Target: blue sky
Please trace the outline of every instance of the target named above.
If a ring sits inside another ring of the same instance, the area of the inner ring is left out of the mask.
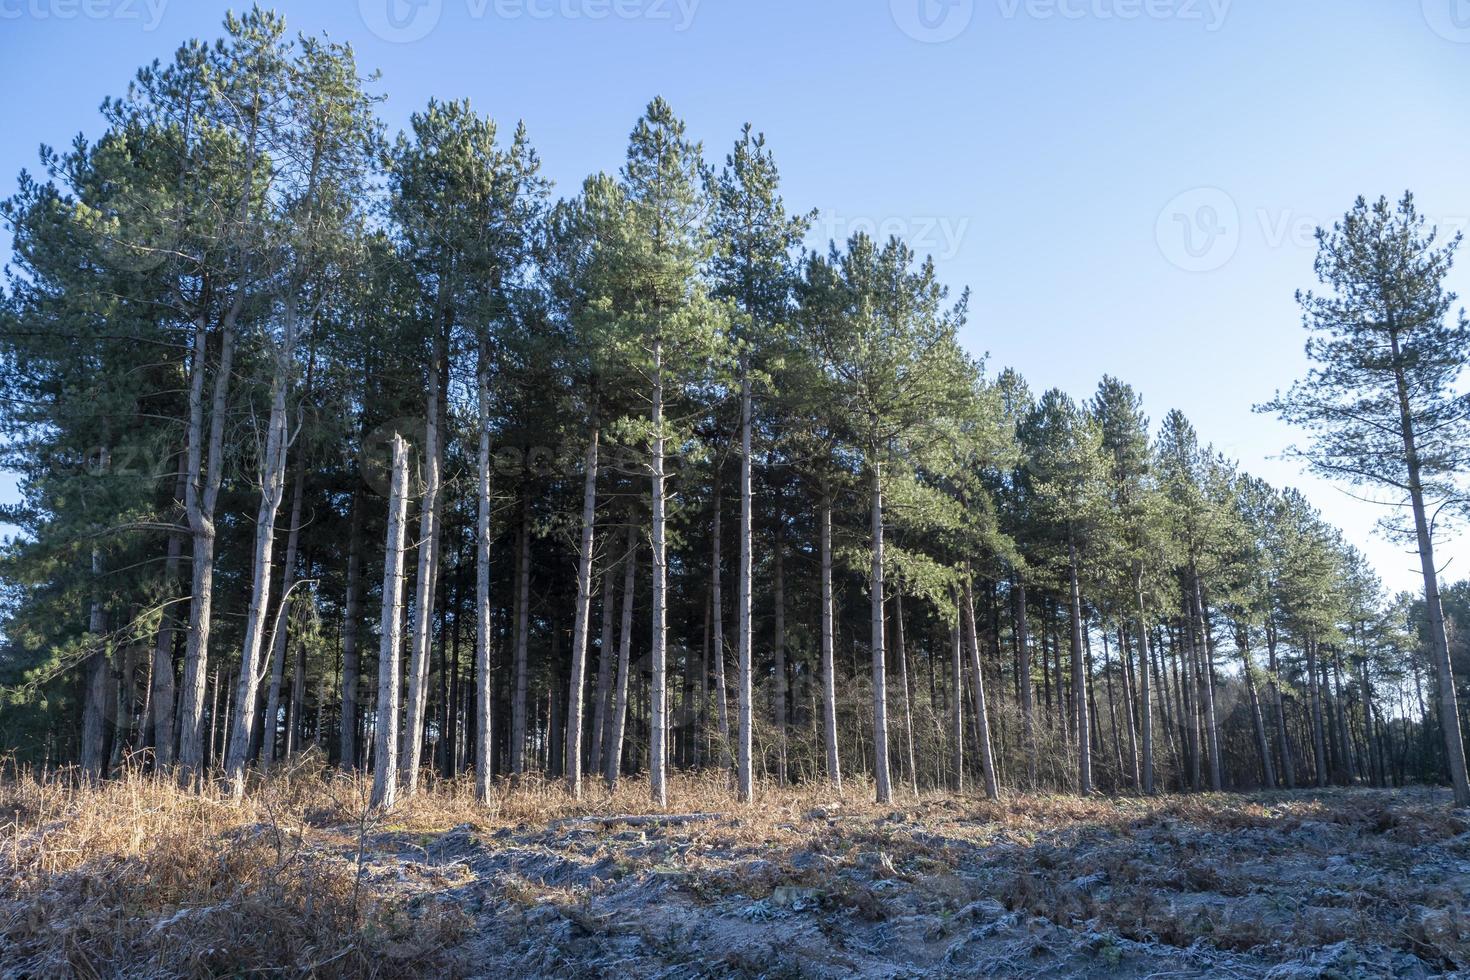
[[[947,282],[974,290],[966,343],[995,367],[1017,366],[1038,389],[1053,385],[1085,398],[1105,372],[1138,386],[1154,419],[1181,407],[1208,440],[1272,483],[1298,485],[1373,558],[1391,587],[1414,587],[1416,557],[1371,535],[1377,511],[1279,458],[1296,433],[1250,409],[1306,370],[1294,290],[1312,285],[1312,227],[1338,217],[1358,194],[1395,196],[1412,187],[1423,210],[1448,227],[1470,226],[1470,134],[1463,103],[1470,72],[1470,0],[521,0],[344,0],[277,4],[296,29],[352,41],[365,67],[382,70],[383,116],[394,132],[430,97],[466,97],[508,126],[523,118],[560,193],[571,193],[587,172],[618,167],[629,128],[652,95],[664,94],[718,159],[748,119],[769,135],[793,207],[822,209],[817,236],[843,238],[856,229],[900,234],[935,257]],[[77,131],[96,134],[101,96],[121,91],[136,67],[192,36],[216,36],[226,3],[176,0],[0,0],[0,194],[8,194],[42,142],[63,144]],[[1470,576],[1470,549],[1450,538],[1442,549],[1450,577]],[[14,496],[0,476],[0,500]]]

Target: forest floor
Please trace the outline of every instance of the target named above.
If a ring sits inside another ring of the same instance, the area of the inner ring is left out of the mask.
[[[669,812],[681,819],[647,818],[646,785],[633,782],[610,796],[598,788],[576,803],[557,784],[526,786],[481,808],[462,784],[442,784],[382,818],[368,811],[361,781],[327,776],[309,764],[258,786],[243,806],[139,777],[86,788],[23,777],[0,780],[0,976],[198,976],[251,972],[323,976],[847,977],[1058,976],[1418,977],[1470,971],[1470,811],[1451,810],[1446,792],[1362,790],[1116,799],[1013,795],[1000,803],[937,794],[878,808],[860,783],[839,796],[827,790],[759,788],[755,806],[736,805],[718,780],[675,779]]]

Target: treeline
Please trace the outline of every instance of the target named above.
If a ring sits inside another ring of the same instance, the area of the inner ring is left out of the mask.
[[[662,802],[671,770],[726,768],[747,800],[758,781],[870,779],[884,802],[901,786],[1143,791],[1433,781],[1455,772],[1461,736],[1440,603],[1388,597],[1367,562],[1296,492],[1268,487],[1204,444],[1178,411],[1153,434],[1136,391],[1110,376],[1085,403],[984,366],[956,341],[967,309],[903,243],[856,236],[819,254],[803,249],[813,215],[788,210],[766,140],[747,126],[717,166],[659,99],[633,127],[624,164],[555,202],[526,130],[506,136],[466,102],[432,102],[390,141],[351,50],[319,37],[290,37],[278,16],[257,10],[227,20],[221,41],[188,43],[103,104],[104,133],[52,152],[3,207],[15,250],[0,326],[6,466],[22,474],[23,502],[8,516],[25,531],[5,552],[0,742],[31,764],[76,764],[94,778],[133,764],[244,788],[249,770],[313,748],[341,767],[371,769],[379,804],[416,789],[426,774],[475,773],[479,793],[537,772],[582,783],[643,773]],[[1402,434],[1453,394],[1422,382],[1420,335],[1465,340],[1436,298],[1453,245],[1437,251],[1406,200],[1398,213],[1359,205],[1358,243],[1387,242],[1422,276],[1394,287],[1415,313],[1378,367],[1412,383]],[[1273,407],[1311,423],[1310,380]],[[1425,462],[1410,441],[1398,460],[1439,476],[1456,470],[1447,455]],[[1319,276],[1336,269],[1326,236]]]

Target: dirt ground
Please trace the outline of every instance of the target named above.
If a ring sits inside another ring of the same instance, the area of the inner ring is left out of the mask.
[[[487,810],[461,789],[427,794],[386,816],[369,815],[360,781],[316,776],[269,784],[244,805],[184,793],[157,779],[65,790],[18,781],[0,789],[0,976],[177,977],[265,973],[290,976],[635,977],[954,977],[983,975],[1161,977],[1426,977],[1470,973],[1470,811],[1452,810],[1445,792],[1363,790],[1133,799],[1015,796],[998,803],[939,795],[877,808],[857,786],[838,799],[817,789],[762,792],[753,806],[732,804],[722,786],[684,787],[672,802],[680,817],[649,813],[645,786],[573,802],[554,784],[502,796]]]
[[[1470,813],[1453,813],[1437,793],[1338,792],[1083,802],[1058,798],[1023,798],[997,806],[937,798],[882,815],[819,806],[751,834],[769,818],[726,814],[684,823],[631,826],[614,821],[572,820],[553,827],[516,826],[485,833],[465,825],[437,835],[378,834],[366,873],[375,886],[412,889],[425,901],[454,903],[474,916],[475,927],[461,954],[469,976],[747,977],[1107,976],[1429,977],[1470,968]]]

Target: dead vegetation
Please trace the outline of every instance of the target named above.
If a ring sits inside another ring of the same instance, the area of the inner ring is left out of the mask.
[[[572,801],[559,785],[528,782],[481,808],[465,785],[441,783],[384,816],[369,812],[365,785],[309,761],[258,783],[243,806],[139,775],[95,785],[9,772],[0,785],[0,976],[199,976],[269,972],[326,976],[482,975],[691,976],[946,976],[998,971],[1024,975],[1431,976],[1470,968],[1470,816],[1429,790],[1394,794],[1370,791],[1144,799],[1011,798],[999,803],[935,795],[877,808],[859,783],[839,797],[821,788],[762,789],[755,806],[736,805],[721,777],[675,779],[669,819],[649,808],[645,783]]]

